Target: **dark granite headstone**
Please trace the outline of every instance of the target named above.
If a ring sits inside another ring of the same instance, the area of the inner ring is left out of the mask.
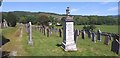
[[[59,29],[59,37],[62,37],[62,29]]]
[[[89,29],[88,34],[88,38],[91,38],[91,31]]]
[[[111,47],[111,51],[116,52],[114,53],[120,54],[120,43],[118,39],[119,39],[119,36],[115,35],[114,34],[112,43]]]
[[[101,31],[99,29],[97,32],[97,40],[100,41],[101,41]]]
[[[78,34],[78,30],[75,30],[74,33],[74,38],[75,44],[77,39]]]
[[[85,31],[83,29],[82,34],[82,39],[86,38],[85,37]]]
[[[46,35],[46,29],[47,28],[43,27],[43,35]]]
[[[94,32],[92,32],[92,41],[96,43],[96,36]]]

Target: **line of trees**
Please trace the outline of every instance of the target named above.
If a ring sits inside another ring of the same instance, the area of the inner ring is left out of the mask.
[[[52,15],[56,15],[52,13],[48,14],[50,13],[39,14],[39,11],[38,13],[36,12],[37,13],[29,12],[3,12],[2,15],[2,19],[6,19],[6,20],[8,23],[8,25],[14,27],[15,26],[17,22],[24,23],[28,23],[30,21],[33,23],[31,24],[36,24],[41,25],[39,24],[43,25],[47,25],[48,27],[48,22],[50,22],[54,25],[58,22],[62,24],[62,20],[61,22],[62,19],[66,18],[65,17],[65,15],[60,15],[54,16]],[[75,15],[71,15],[75,17],[73,18],[74,20],[75,25],[92,25],[90,24],[99,25],[115,25],[119,23],[120,23],[120,20],[118,20],[118,17],[114,16],[83,16]],[[57,16],[61,17],[61,19],[61,21],[60,19],[59,21],[59,18]]]
[[[120,20],[119,22],[118,18],[115,18],[111,16],[75,16],[74,19],[74,21],[76,25],[88,25],[92,24],[99,25],[118,25],[116,24],[120,23]]]

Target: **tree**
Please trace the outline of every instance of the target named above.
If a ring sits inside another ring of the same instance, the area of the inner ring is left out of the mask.
[[[17,22],[17,17],[11,12],[10,11],[7,15],[7,19],[6,19],[9,24],[8,25],[12,27],[15,27]]]
[[[97,16],[90,16],[89,19],[89,24],[97,24],[97,18],[98,20]]]
[[[96,26],[94,25],[87,25],[89,26],[84,25],[83,29],[87,31],[92,30],[90,31],[94,31],[95,28],[96,30]]]
[[[44,15],[40,15],[40,18],[39,16],[38,20],[40,24],[48,26],[49,19],[48,16]]]

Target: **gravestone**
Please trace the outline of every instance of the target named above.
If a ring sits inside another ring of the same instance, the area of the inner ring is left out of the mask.
[[[96,43],[96,37],[95,32],[92,32],[92,41]]]
[[[109,34],[110,40],[112,40],[112,36],[113,35]]]
[[[105,45],[109,45],[109,42],[110,38],[108,34],[105,36],[104,43]]]
[[[77,28],[76,33],[77,31],[77,36],[79,36],[79,30]]]
[[[28,40],[29,45],[33,45],[32,36],[32,26],[30,21],[29,23],[29,42]]]
[[[91,38],[91,32],[92,31],[88,30],[88,38]]]
[[[42,30],[42,35],[44,33],[44,29],[42,25],[41,32]]]
[[[46,35],[46,29],[44,25],[43,28],[43,35]]]
[[[20,25],[20,37],[22,37],[22,35],[23,31],[22,33],[23,28],[23,24],[21,22]]]
[[[8,27],[7,21],[4,19],[3,20],[2,27],[4,28]]]
[[[39,31],[41,32],[41,27],[40,25]]]
[[[86,31],[82,30],[82,39],[85,39],[85,32]]]
[[[59,29],[59,37],[62,37],[62,29]]]
[[[101,41],[101,33],[100,28],[97,32],[97,40],[100,41]]]
[[[76,44],[74,40],[74,25],[73,18],[68,15],[70,14],[69,7],[67,7],[66,11],[66,15],[67,15],[63,22],[64,22],[63,27],[63,34],[64,32],[62,45],[61,47],[66,51],[77,51]]]
[[[47,28],[47,37],[50,37],[50,30],[51,29]]]
[[[80,29],[79,32],[79,36],[81,32],[81,31]]]
[[[0,30],[2,27],[2,21],[0,21]]]
[[[30,24],[26,23],[26,31],[28,34],[29,30],[28,32],[29,26],[29,25]]]
[[[78,34],[78,30],[76,29],[74,33],[74,38],[75,44],[77,39]]]
[[[111,47],[111,51],[116,52],[114,53],[120,54],[120,43],[118,39],[119,39],[119,36],[118,35],[114,35],[113,38],[112,44]]]

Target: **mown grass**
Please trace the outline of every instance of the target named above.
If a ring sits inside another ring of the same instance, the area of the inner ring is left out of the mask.
[[[19,37],[20,35],[20,30],[18,25],[15,27],[10,27],[2,29],[2,35],[4,38],[3,39],[4,41],[2,42],[5,42],[5,40],[10,40],[7,42],[3,45],[2,45],[1,49],[2,47],[2,51],[6,51],[11,53],[14,52],[18,52],[16,53],[18,57],[19,56],[23,55],[22,56],[27,54],[25,53],[23,48],[21,44],[21,38]]]
[[[24,49],[24,56],[118,56],[117,54],[112,52],[111,49],[111,41],[109,42],[110,44],[108,46],[103,44],[104,38],[105,37],[102,37],[102,41],[100,42],[94,43],[91,41],[92,40],[88,38],[86,34],[86,38],[83,40],[81,37],[81,35],[78,37],[76,45],[77,45],[77,47],[78,51],[74,52],[66,52],[60,47],[56,46],[57,44],[62,42],[63,38],[62,38],[58,36],[58,32],[54,32],[54,30],[52,34],[50,37],[45,36],[38,30],[33,29],[32,31],[33,43],[34,43],[33,46],[28,45],[28,33],[27,35],[26,30],[24,27],[23,32],[23,36],[21,40],[22,40],[22,41],[20,45],[23,45],[22,49]],[[2,30],[4,31],[2,32],[5,37],[9,39],[10,38],[12,37],[10,36],[13,36],[12,39],[14,36],[13,34],[18,28],[18,26],[14,28],[13,27],[9,27]],[[117,31],[118,29],[116,25],[114,25],[108,26],[105,25],[101,26],[96,26],[99,27],[102,31],[109,32],[113,32],[117,33]],[[83,25],[78,25],[80,26],[75,26],[76,29],[82,29]],[[8,45],[9,46],[4,47],[3,51],[4,50],[10,49],[9,48],[11,44]],[[14,40],[11,39],[12,40],[11,43],[13,42],[15,46],[16,44],[15,45]],[[17,39],[17,38],[18,37],[14,38]],[[60,28],[62,27],[57,27]],[[22,50],[21,53],[23,52]],[[12,50],[14,50],[13,48]]]
[[[25,28],[24,30],[23,39],[22,43],[24,46],[25,51],[29,54],[26,55],[31,56],[118,56],[118,55],[112,52],[111,49],[111,41],[109,42],[110,44],[108,46],[103,44],[104,40],[104,37],[102,37],[102,41],[100,42],[94,43],[91,41],[92,40],[88,38],[86,34],[86,38],[84,39],[85,40],[81,39],[81,35],[78,37],[76,45],[77,45],[77,47],[78,51],[74,52],[66,52],[60,47],[56,46],[57,44],[62,42],[63,38],[61,38],[59,37],[57,32],[53,32],[53,35],[52,33],[51,37],[44,36],[39,30],[34,30],[33,28],[33,35],[32,33],[34,45],[32,46],[28,45],[28,35],[25,31]],[[78,28],[79,29],[83,27],[75,26],[75,28]],[[114,31],[113,30],[113,29],[111,29],[113,33],[114,32],[116,32],[115,28]],[[110,28],[110,25],[109,27],[105,26],[104,28]],[[101,29],[104,31],[106,31],[106,29]],[[100,27],[99,25],[98,27],[102,28],[103,26]],[[111,26],[111,28],[115,27],[113,26]]]

